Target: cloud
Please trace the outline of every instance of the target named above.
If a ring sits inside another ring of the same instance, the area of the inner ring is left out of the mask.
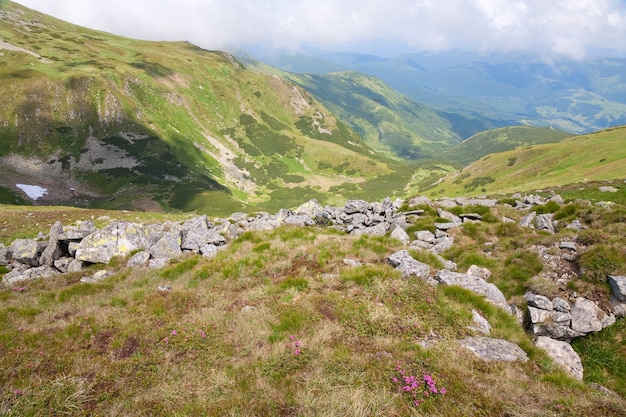
[[[365,50],[369,44],[385,42],[403,44],[414,50],[438,51],[453,48],[487,51],[496,50],[525,50],[558,53],[574,57],[582,57],[591,51],[601,49],[621,54],[626,53],[626,3],[622,0],[384,0],[109,0],[17,0],[22,4],[74,23],[122,35],[144,39],[165,40],[187,40],[208,49],[219,49],[253,43],[280,48],[297,49],[304,45],[335,49],[358,45]]]

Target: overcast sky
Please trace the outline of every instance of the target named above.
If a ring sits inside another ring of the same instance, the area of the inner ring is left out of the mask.
[[[626,54],[626,0],[16,0],[23,5],[77,24],[129,37],[156,40],[186,40],[207,49],[231,49],[255,43],[265,46],[298,51],[304,46],[338,50],[352,49],[356,51],[383,54],[379,45],[404,45],[407,51],[441,51],[458,48],[474,51],[523,50],[564,55],[578,59],[602,49],[621,55]]]

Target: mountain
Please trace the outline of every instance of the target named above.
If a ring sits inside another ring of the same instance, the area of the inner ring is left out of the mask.
[[[569,133],[549,127],[512,126],[503,128],[489,130],[477,133],[443,154],[441,158],[456,162],[462,165],[467,165],[491,153],[501,152],[519,147],[527,146],[544,143],[557,142],[573,135]]]
[[[396,192],[401,193],[412,172],[403,164],[378,155],[352,131],[303,89],[279,77],[248,71],[228,53],[204,50],[186,42],[152,42],[133,40],[72,25],[5,0],[0,7],[0,89],[3,99],[0,109],[0,165],[3,202],[26,198],[16,184],[37,185],[48,192],[36,201],[43,203],[62,203],[120,208],[231,211],[294,206],[313,197],[323,201],[368,195],[372,199]]]
[[[626,178],[626,126],[608,129],[587,135],[571,137],[558,142],[526,146],[503,152],[490,154],[462,169],[447,176],[433,187],[421,191],[432,196],[447,196],[472,195],[487,193],[509,193],[519,191],[529,191],[591,181],[620,180]]]
[[[437,53],[408,54],[392,57],[380,57],[350,53],[313,51],[321,62],[338,64],[344,70],[353,70],[377,77],[413,100],[446,112],[480,116],[497,121],[493,127],[522,124],[537,126],[551,126],[574,133],[585,133],[626,123],[626,59],[613,57],[592,58],[576,61],[561,58],[547,59],[541,56],[525,53],[498,53],[484,54],[456,51]],[[289,55],[267,55],[258,58],[264,62],[281,68],[290,66]],[[314,61],[309,57],[307,61],[298,55],[299,69],[304,70],[302,63]],[[465,138],[488,128],[469,130]],[[320,65],[312,64],[311,68],[322,69]]]

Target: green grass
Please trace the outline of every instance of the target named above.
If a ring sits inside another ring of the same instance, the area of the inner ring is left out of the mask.
[[[490,154],[449,176],[442,182],[426,191],[431,196],[454,196],[471,194],[500,193],[510,193],[578,184],[593,181],[609,181],[606,185],[611,185],[610,181],[621,180],[626,177],[626,166],[623,162],[626,158],[624,143],[626,136],[626,127],[616,127],[587,135],[574,137],[554,143],[535,145],[504,152]],[[623,202],[624,195],[622,190],[617,197],[596,191],[590,198],[616,198]],[[563,197],[575,197],[576,187],[569,186]],[[620,181],[616,181],[612,184],[619,189],[624,188]],[[588,187],[581,186],[586,196]],[[510,159],[515,158],[515,164],[509,164]]]
[[[113,275],[98,285],[78,283],[79,273],[26,283],[22,291],[0,287],[0,415],[102,415],[129,414],[141,416],[190,415],[315,415],[549,416],[616,416],[625,414],[623,359],[623,319],[608,329],[573,343],[586,365],[585,383],[571,379],[534,345],[513,316],[461,287],[433,286],[420,279],[405,279],[384,260],[403,246],[389,237],[353,236],[325,227],[282,227],[269,232],[245,232],[211,260],[191,254],[174,261],[161,270],[127,269],[121,257],[105,267]],[[498,220],[505,216],[518,219],[524,214],[503,206],[471,209],[494,220],[451,229],[456,245],[442,256],[458,263],[460,273],[473,264],[491,269],[492,280],[511,302],[523,305],[521,295],[528,288],[559,292],[568,288],[553,288],[536,278],[542,269],[537,254],[528,247],[533,244],[550,245],[574,233],[559,227],[555,236]],[[624,250],[625,211],[621,205],[604,208],[578,202],[561,205],[558,209],[567,218],[575,215],[588,228],[576,234],[592,259]],[[2,218],[22,225],[31,234],[52,220],[108,216],[140,221],[183,220],[186,216],[64,208],[1,206]],[[455,340],[472,335],[470,311],[476,310],[491,323],[493,336],[517,343],[530,357],[529,363],[485,363],[460,347]],[[416,409],[392,381],[398,366],[415,375],[431,374],[448,393],[428,399]],[[581,296],[592,294],[606,303],[608,295],[606,284],[587,277],[575,280],[575,289]],[[438,270],[442,262],[427,251],[414,250],[414,257]],[[428,209],[415,222],[426,226],[438,221],[436,210]],[[620,394],[608,397],[585,384],[597,382]],[[16,225],[4,232],[7,240],[26,232]],[[355,268],[343,264],[348,257],[364,264]],[[172,285],[172,292],[158,292],[159,285]]]

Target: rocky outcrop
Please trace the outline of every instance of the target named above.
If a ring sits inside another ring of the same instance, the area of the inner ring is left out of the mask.
[[[498,306],[510,312],[510,308],[507,303],[506,299],[502,292],[493,284],[487,282],[483,279],[479,277],[455,272],[447,270],[440,270],[435,275],[435,280],[444,285],[455,285],[460,286],[485,297],[489,301]]]

